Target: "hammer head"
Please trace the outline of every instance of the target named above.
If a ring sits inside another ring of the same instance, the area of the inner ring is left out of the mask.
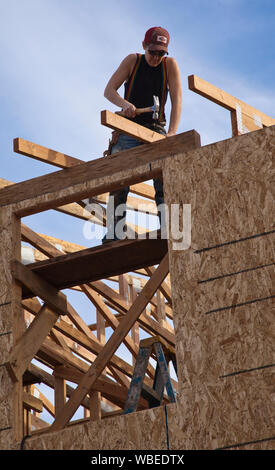
[[[153,94],[153,99],[154,103],[152,108],[153,114],[153,116],[152,116],[154,120],[157,120],[159,116],[158,111],[159,113],[159,100],[158,96],[154,95]]]

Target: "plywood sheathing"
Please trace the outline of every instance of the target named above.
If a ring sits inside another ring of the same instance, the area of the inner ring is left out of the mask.
[[[198,149],[184,158],[179,155],[164,166],[164,181],[170,181],[165,186],[165,198],[168,203],[192,204],[192,241],[190,249],[185,251],[174,251],[169,240],[170,267],[180,391],[179,400],[188,411],[186,415],[179,413],[180,428],[187,429],[190,434],[189,446],[197,448],[214,448],[235,445],[242,442],[252,442],[274,436],[275,425],[272,398],[275,392],[274,383],[275,361],[274,332],[274,198],[272,193],[274,189],[275,126],[267,129]],[[182,435],[178,429],[171,435],[179,442]]]
[[[0,355],[0,449],[13,448],[14,440],[22,438],[22,391],[23,393],[22,380],[14,385],[4,365],[8,358],[13,346],[24,330],[23,312],[21,306],[21,288],[13,279],[11,273],[10,264],[12,259],[19,259],[21,247],[20,244],[20,225],[19,221],[12,212],[11,208],[8,207],[4,209],[0,209],[0,234],[1,238],[0,251]]]
[[[25,444],[25,449],[31,450],[38,449],[56,449],[60,450],[64,449],[93,450],[103,449],[108,450],[132,450],[141,449],[152,450],[156,449],[163,450],[167,450],[167,444],[165,418],[164,407],[149,410],[145,412],[141,411],[140,412],[114,418],[110,418],[97,422],[93,421],[85,424],[71,426],[59,432],[28,439]]]

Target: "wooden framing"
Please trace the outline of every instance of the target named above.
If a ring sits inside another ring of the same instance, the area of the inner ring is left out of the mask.
[[[194,75],[190,75],[188,78],[189,89],[225,108],[230,111],[231,115],[232,132],[233,136],[242,134],[262,128],[264,126],[268,127],[269,126],[275,125],[275,119],[274,119],[249,105],[219,88]]]
[[[230,183],[235,176],[230,163],[236,163],[235,153],[239,155],[238,183],[242,184],[241,176],[245,173],[240,162],[253,152],[256,167],[264,152],[265,163],[271,156],[271,144],[266,141],[275,134],[272,129],[233,140],[234,151],[230,151],[231,141],[219,143],[214,147],[201,148],[198,134],[194,131],[140,146],[127,154],[127,166],[123,153],[85,163],[49,149],[17,139],[14,147],[22,154],[63,168],[57,172],[17,184],[2,183],[0,194],[0,228],[4,227],[0,269],[2,278],[0,304],[1,326],[6,328],[2,334],[0,346],[3,357],[6,393],[9,409],[10,443],[20,441],[26,432],[39,435],[59,431],[73,423],[72,418],[77,410],[83,409],[84,421],[97,421],[121,415],[133,373],[133,366],[142,334],[150,338],[156,335],[179,355],[179,382],[173,381],[180,403],[167,408],[170,422],[174,426],[173,441],[177,440],[176,424],[179,416],[186,431],[189,420],[197,425],[197,399],[203,407],[211,394],[221,404],[220,388],[226,395],[227,389],[218,383],[213,366],[213,357],[221,378],[225,376],[220,359],[220,346],[224,358],[230,345],[239,335],[233,329],[230,338],[222,336],[222,340],[212,345],[210,340],[199,349],[200,342],[210,331],[207,321],[212,322],[211,331],[218,337],[217,331],[223,332],[223,323],[216,326],[212,319],[214,311],[230,307],[230,319],[238,305],[236,292],[233,297],[226,277],[234,278],[234,287],[245,286],[239,302],[253,301],[253,287],[261,284],[254,273],[247,275],[242,263],[238,264],[240,281],[235,281],[234,262],[230,271],[227,265],[231,259],[229,252],[224,262],[217,254],[217,263],[204,251],[197,259],[194,250],[200,252],[200,248],[215,249],[218,242],[208,225],[208,219],[215,223],[221,237],[221,244],[229,242],[226,237],[232,232],[242,233],[237,219],[223,231],[219,208],[208,202],[207,184],[201,179],[200,168],[204,165],[206,182],[220,178],[231,202],[230,208],[234,206],[234,195]],[[108,192],[128,184],[140,195],[152,202],[152,188],[142,182],[157,176],[164,177],[165,196],[169,201],[192,202],[196,221],[199,214],[202,227],[196,225],[191,249],[184,253],[174,252],[170,241],[164,245],[162,240],[148,238],[111,243],[105,247],[86,248],[72,243],[36,233],[20,222],[19,218],[42,211],[76,204],[86,198],[92,198],[100,204],[106,204]],[[83,320],[83,312],[77,312],[61,289],[76,289],[89,303],[95,316],[90,325]],[[258,258],[267,260],[261,275],[266,283],[263,301],[268,302],[273,259],[267,245],[261,244]],[[20,260],[21,241],[30,244],[43,258],[26,266]],[[124,130],[124,119],[106,111],[104,124]],[[38,391],[40,381],[54,390],[54,404]],[[144,394],[152,386],[153,364],[149,363],[144,382]],[[42,406],[52,415],[53,423],[47,423],[32,413],[41,413]],[[252,202],[258,211],[264,199],[269,206],[269,193]],[[143,133],[134,126],[128,132],[148,140],[147,130]],[[130,362],[119,355],[122,343],[129,349]],[[260,268],[254,260],[254,251],[250,250],[248,269]],[[149,404],[143,397],[139,404],[139,409],[146,410]],[[194,442],[204,442],[194,427],[193,436]],[[220,409],[219,415],[213,426],[220,430],[219,420],[224,424]],[[150,410],[150,417],[164,416],[162,411]],[[266,227],[270,230],[268,209],[264,214]],[[260,227],[258,212],[253,220],[253,226]],[[202,419],[215,415],[214,410],[202,414]],[[175,326],[177,330],[177,345],[172,322],[176,311]],[[186,179],[182,183],[181,172],[182,165],[186,170]],[[173,188],[168,187],[167,182],[174,179],[178,185]],[[255,172],[251,171],[249,184],[254,184]],[[106,329],[111,327],[113,332],[107,341]],[[222,158],[229,158],[224,171]],[[246,225],[246,235],[250,236],[251,226]],[[44,365],[52,370],[52,375],[43,370]],[[34,365],[33,359],[42,364],[41,369]],[[208,203],[215,216],[207,213]],[[68,386],[67,381],[75,383],[75,388]],[[101,268],[105,256],[106,262],[105,270]],[[30,423],[36,426],[36,431],[31,431]],[[243,209],[237,206],[241,218]],[[244,390],[240,387],[238,391],[240,397]],[[82,267],[85,275],[79,276]],[[216,201],[222,200],[220,193]],[[169,274],[171,268],[172,287]],[[85,271],[88,265],[93,267]]]
[[[80,406],[84,406],[84,416],[96,420],[108,416],[104,411],[104,399],[115,413],[122,412],[134,367],[115,353],[123,341],[127,347],[134,363],[138,351],[139,331],[143,331],[146,335],[159,334],[174,347],[175,343],[173,328],[164,321],[166,313],[171,319],[171,291],[166,279],[169,269],[167,242],[154,237],[137,240],[130,240],[89,249],[37,233],[21,222],[21,240],[33,247],[35,262],[26,266],[18,260],[11,259],[12,275],[22,299],[22,306],[27,324],[5,361],[7,371],[13,383],[13,388],[24,385],[24,400],[17,394],[15,400],[18,407],[25,407],[25,432],[30,433],[30,423],[35,423],[40,432],[47,429],[46,422],[30,413],[41,413],[42,405],[55,419],[49,430],[59,429],[68,424],[73,414]],[[15,217],[22,217],[51,208],[87,220],[89,213],[81,212],[86,198],[104,206],[108,199],[106,192],[130,183],[131,191],[144,199],[129,198],[128,207],[139,211],[139,200],[147,213],[156,214],[153,187],[142,182],[161,175],[162,169],[160,162],[168,156],[178,153],[179,148],[185,151],[194,149],[201,144],[198,134],[193,130],[168,139],[139,126],[129,126],[126,132],[148,143],[130,151],[125,167],[125,156],[118,154],[90,162],[86,162],[18,138],[13,140],[15,152],[61,168],[58,172],[25,182],[14,184],[6,180],[1,179],[0,214],[11,210]],[[65,288],[76,289],[88,298],[96,312],[96,323],[97,337],[93,332],[93,328],[86,324],[61,291]],[[29,392],[36,390],[32,384],[42,381],[54,389],[55,399],[53,405],[41,394],[40,400]],[[125,119],[107,112],[102,114],[102,123],[110,127],[114,121],[117,128],[125,130]],[[53,377],[34,367],[32,363],[33,358],[53,369]],[[151,387],[155,369],[149,364],[143,387]],[[82,272],[87,257],[86,267],[92,266],[96,276],[90,272],[84,277],[73,278],[73,273]],[[64,266],[64,284],[60,284],[62,276],[52,277],[58,268],[56,262]],[[119,283],[119,292],[105,283],[103,279]],[[113,334],[105,344],[105,328],[113,328]],[[76,390],[71,390],[66,384],[67,379],[76,382]],[[140,402],[141,410],[148,407],[147,401],[142,398]],[[166,301],[159,302],[159,287]],[[134,272],[143,277],[136,278],[124,272]],[[18,436],[22,435],[22,426],[17,423]],[[80,263],[79,267],[66,265],[75,261]],[[110,263],[102,271],[101,267],[110,259]],[[94,217],[93,223],[105,223]],[[52,270],[48,277],[45,273],[45,268]],[[96,251],[101,257],[96,264]],[[16,187],[14,193],[4,193]],[[67,284],[69,271],[71,280]],[[158,269],[153,266],[160,263]]]

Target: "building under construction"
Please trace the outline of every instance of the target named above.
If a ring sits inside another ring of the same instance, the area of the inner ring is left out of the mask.
[[[144,145],[119,153],[87,162],[18,138],[14,138],[14,152],[57,166],[58,171],[18,183],[1,180],[0,201],[1,255],[0,270],[0,449],[11,449],[86,449],[159,449],[275,449],[274,376],[275,370],[274,337],[274,186],[275,120],[192,74],[189,78],[189,88],[230,111],[232,138],[201,147],[200,135],[194,130],[167,138],[109,111],[102,111],[101,124],[142,140]],[[84,200],[88,199],[105,215],[109,192],[129,186],[128,210],[139,210],[141,202],[144,212],[155,215],[154,191],[149,181],[156,177],[163,179],[165,200],[168,209],[177,204],[181,209],[180,222],[184,218],[183,207],[191,204],[192,229],[190,242],[179,247],[170,229],[167,239],[132,225],[134,237],[88,248],[71,242],[35,232],[24,224],[24,217],[52,209],[97,224],[106,225],[106,218],[88,210]],[[77,291],[94,307],[95,319],[90,325],[84,320],[82,312],[74,308],[63,291],[69,289]],[[122,344],[128,350],[127,358],[118,353]],[[41,415],[45,409],[51,418],[48,423]],[[53,395],[53,401],[45,391],[45,386]]]

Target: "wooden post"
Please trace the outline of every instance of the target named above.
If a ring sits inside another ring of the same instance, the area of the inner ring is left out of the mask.
[[[137,346],[138,348],[139,342],[139,326],[138,322],[136,322],[131,329],[131,335],[132,339]],[[130,305],[133,304],[136,299],[137,295],[137,293],[132,283],[131,285],[130,283],[129,288],[130,292],[130,296],[129,301],[130,299]],[[136,361],[136,357],[134,356],[132,356],[132,361],[133,365],[134,365]]]
[[[96,391],[91,391],[90,398],[90,419],[93,420],[100,420],[102,416],[101,407],[101,393]],[[97,337],[101,344],[105,344],[105,321],[99,310],[97,308],[96,313],[97,335]]]
[[[62,378],[55,376],[55,384],[54,382],[55,387],[54,391],[55,391],[54,395],[55,413],[55,417],[56,417],[61,413],[64,406],[66,402],[66,381]]]

